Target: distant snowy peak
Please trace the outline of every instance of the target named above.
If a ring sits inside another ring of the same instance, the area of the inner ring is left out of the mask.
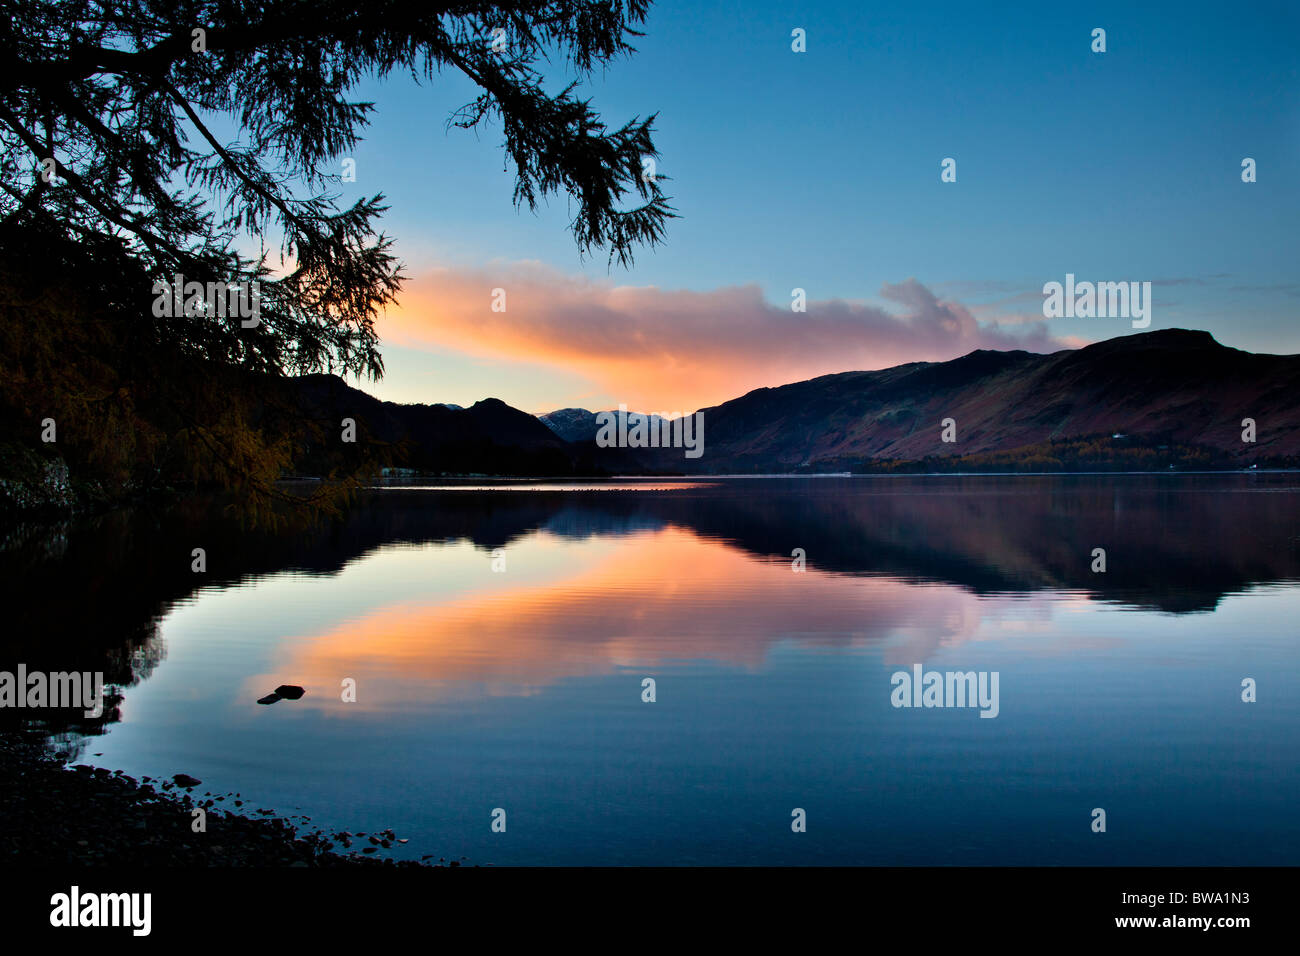
[[[594,441],[599,429],[597,415],[602,414],[579,408],[565,408],[536,416],[539,420],[565,441],[576,442]],[[659,415],[649,414],[648,419],[651,428],[663,420]],[[610,415],[618,415],[617,411],[610,411]],[[636,414],[628,411],[629,415]]]
[[[565,441],[582,441],[593,440],[597,432],[596,413],[580,408],[565,408],[537,416],[539,420]]]

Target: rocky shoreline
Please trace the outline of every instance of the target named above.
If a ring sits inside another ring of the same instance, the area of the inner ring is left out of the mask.
[[[180,773],[173,781],[135,780],[121,772],[81,765],[69,767],[50,749],[43,734],[8,731],[0,734],[0,866],[212,867],[395,867],[460,866],[460,861],[421,862],[383,858],[382,853],[402,841],[390,830],[371,833],[330,832],[310,828],[310,817],[282,817],[269,810],[246,808],[239,794],[198,793],[201,782]],[[202,810],[206,832],[193,832],[198,810]]]

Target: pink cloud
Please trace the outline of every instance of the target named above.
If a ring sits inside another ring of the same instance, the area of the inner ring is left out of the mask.
[[[405,290],[400,307],[389,314],[379,328],[386,339],[401,344],[455,349],[478,357],[529,361],[571,372],[635,408],[687,411],[725,401],[758,387],[774,386],[834,372],[882,368],[911,361],[951,359],[977,349],[1052,351],[1071,345],[1052,336],[1043,322],[981,320],[959,302],[942,299],[915,279],[883,286],[879,294],[896,309],[838,299],[808,300],[806,313],[794,313],[788,304],[766,302],[757,284],[700,291],[625,286],[568,276],[536,263],[512,263],[472,270],[436,269],[416,276]],[[505,311],[492,311],[495,289],[505,291]]]

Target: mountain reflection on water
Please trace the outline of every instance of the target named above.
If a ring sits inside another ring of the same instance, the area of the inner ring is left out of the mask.
[[[107,765],[155,775],[185,770],[215,784],[312,807],[348,826],[373,813],[427,834],[426,849],[446,843],[506,862],[1048,862],[1214,862],[1241,834],[1229,826],[1190,843],[1144,831],[1138,843],[1110,840],[1119,855],[1054,830],[1052,799],[1136,801],[1135,813],[1196,815],[1212,806],[1258,817],[1295,794],[1296,705],[1277,702],[1298,677],[1290,634],[1300,576],[1300,476],[1266,475],[719,479],[493,489],[484,482],[377,488],[346,519],[295,533],[245,532],[195,503],[12,531],[0,556],[12,626],[0,642],[0,669],[101,670],[125,695],[101,720],[54,714],[44,724],[84,757],[88,736]],[[1002,710],[995,721],[893,710],[888,703],[890,671],[915,665],[1001,671]],[[778,832],[754,839],[749,817],[719,823],[721,793],[758,814],[785,814],[820,795],[819,834],[792,846]],[[568,824],[548,838],[524,816],[516,843],[486,842],[464,804],[508,799]],[[1296,862],[1295,842],[1254,836],[1253,859]],[[1258,677],[1271,701],[1254,711],[1235,699],[1241,676]],[[1004,824],[972,821],[981,808],[999,822],[1001,799],[1029,822],[1008,838]],[[307,688],[304,698],[258,709],[254,701],[285,682]],[[1152,791],[1179,794],[1189,773],[1203,792],[1172,811]],[[886,839],[853,809],[892,814],[896,836]],[[572,831],[596,803],[608,818],[580,837]],[[1168,723],[1157,752],[1139,749],[1141,733]],[[640,700],[643,675],[660,683],[653,707]],[[207,574],[191,572],[193,548],[206,549]],[[356,703],[340,702],[343,677],[358,687]],[[1208,759],[1234,753],[1235,778]],[[645,841],[664,843],[679,858],[661,860]],[[1094,548],[1105,548],[1107,572],[1092,572]],[[437,799],[401,800],[413,784]],[[953,779],[973,802],[953,807]],[[793,573],[795,552],[806,554],[806,572]],[[32,713],[0,712],[11,726]],[[1273,740],[1252,753],[1252,734]]]

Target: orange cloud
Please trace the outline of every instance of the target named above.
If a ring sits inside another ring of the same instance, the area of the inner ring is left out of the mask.
[[[1054,351],[1067,345],[1051,336],[1044,322],[1017,322],[1005,328],[993,320],[981,321],[962,304],[941,299],[915,279],[882,287],[881,296],[898,307],[898,311],[842,300],[808,301],[806,313],[793,313],[789,305],[767,303],[757,285],[728,287],[702,292],[626,286],[565,275],[537,263],[505,263],[474,270],[437,268],[412,278],[399,307],[389,313],[379,328],[386,339],[403,345],[448,347],[480,358],[530,361],[571,373],[633,408],[661,412],[688,412],[733,398],[752,390],[842,371],[883,368],[911,361],[951,359],[979,348]],[[505,311],[492,311],[495,290],[504,290]]]

